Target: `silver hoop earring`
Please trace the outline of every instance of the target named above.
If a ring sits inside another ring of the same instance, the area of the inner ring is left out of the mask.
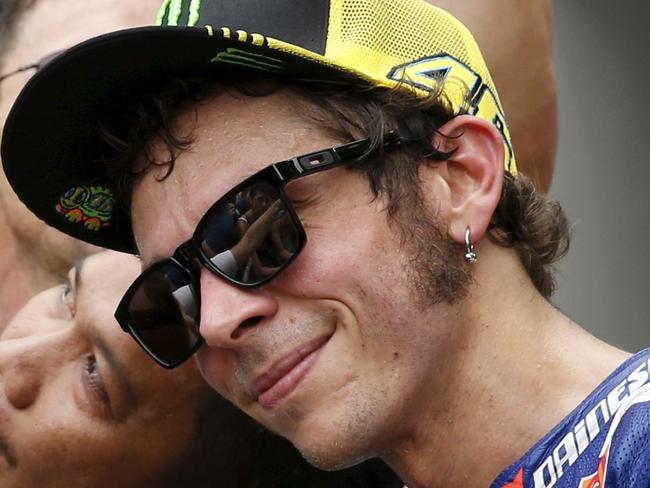
[[[477,255],[474,250],[474,245],[471,239],[471,231],[468,225],[465,232],[465,242],[466,252],[464,257],[467,262],[471,264],[475,263],[477,260]]]

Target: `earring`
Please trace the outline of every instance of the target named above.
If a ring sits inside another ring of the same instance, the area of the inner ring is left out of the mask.
[[[466,252],[464,256],[466,261],[471,264],[475,263],[477,260],[477,255],[474,250],[474,245],[471,239],[471,231],[468,225],[465,232],[465,242]]]

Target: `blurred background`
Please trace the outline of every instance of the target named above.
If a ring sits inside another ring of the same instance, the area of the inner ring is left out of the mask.
[[[560,137],[559,151],[551,194],[563,204],[573,224],[573,244],[568,256],[558,266],[558,291],[553,302],[567,314],[600,338],[631,351],[637,351],[650,345],[650,125],[648,121],[650,105],[650,2],[643,0],[608,1],[602,0],[553,0],[555,51],[559,95]]]

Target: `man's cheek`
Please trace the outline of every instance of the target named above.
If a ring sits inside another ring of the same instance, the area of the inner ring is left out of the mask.
[[[333,298],[338,290],[342,290],[347,284],[356,280],[358,276],[364,272],[362,252],[357,251],[357,246],[349,244],[347,238],[342,234],[336,233],[336,239],[326,238],[309,237],[306,246],[289,267],[276,279],[278,287],[292,295],[307,298]]]

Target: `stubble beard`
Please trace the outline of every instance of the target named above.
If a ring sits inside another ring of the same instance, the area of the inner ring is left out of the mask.
[[[409,209],[400,209],[397,223],[409,263],[407,269],[411,288],[419,299],[419,305],[424,308],[443,303],[453,306],[467,297],[473,278],[469,264],[464,259],[462,249],[448,236],[446,224],[429,216],[425,206],[420,200],[411,205]]]

